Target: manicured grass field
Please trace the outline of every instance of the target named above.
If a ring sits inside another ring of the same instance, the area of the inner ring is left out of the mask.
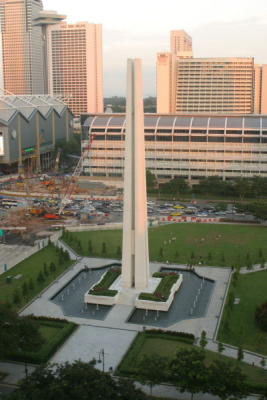
[[[156,227],[149,230],[149,248],[151,261],[167,261],[171,262],[200,264],[215,266],[247,266],[248,264],[259,263],[267,259],[267,251],[266,247],[267,237],[267,228],[262,226],[235,225],[187,223],[182,224],[173,224]],[[95,231],[68,233],[64,240],[71,246],[84,256],[90,256],[114,258],[120,259],[119,251],[122,247],[122,234],[120,230],[114,230],[108,231],[104,230],[102,231]],[[105,243],[106,253],[102,253],[103,241]],[[89,241],[91,241],[93,251],[89,251]]]
[[[18,310],[34,297],[42,290],[50,284],[60,274],[74,262],[71,260],[65,261],[59,265],[59,255],[56,249],[53,245],[48,245],[48,246],[18,264],[10,270],[0,276],[0,302],[11,305],[13,310]],[[55,262],[56,270],[52,272],[49,267],[51,262]],[[36,281],[41,270],[44,278],[42,281]],[[27,293],[23,292],[22,288],[25,282],[28,288]],[[6,278],[12,276],[12,281],[8,284]],[[18,293],[18,301],[14,301],[15,293]],[[33,286],[31,290],[29,287],[29,283],[31,279]],[[44,262],[47,266],[45,275],[44,271]],[[18,276],[18,279],[14,278]]]
[[[243,346],[243,348],[259,353],[267,355],[267,333],[261,330],[256,324],[254,318],[255,311],[257,306],[267,301],[267,271],[260,271],[244,275],[240,275],[235,286],[233,280],[229,289],[228,298],[233,293],[235,298],[240,298],[240,303],[232,306],[226,305],[219,333],[219,340],[237,346]]]
[[[139,363],[144,355],[150,355],[155,354],[169,358],[170,360],[175,356],[176,352],[184,348],[192,348],[192,345],[181,342],[174,337],[170,337],[168,334],[160,335],[154,334],[139,333],[129,350],[126,354],[118,368],[118,372],[124,375],[134,375],[137,370]],[[217,358],[222,358],[231,362],[236,363],[239,365],[243,372],[243,373],[247,375],[249,382],[259,384],[266,383],[267,376],[267,372],[260,368],[244,363],[208,350],[205,350],[206,354],[206,359],[207,365]]]

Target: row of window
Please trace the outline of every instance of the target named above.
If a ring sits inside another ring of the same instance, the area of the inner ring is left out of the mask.
[[[217,172],[228,172],[241,173],[239,174],[250,172],[247,170],[225,169],[221,169],[213,168],[214,169],[206,168],[167,168],[155,167],[157,168],[153,168],[153,170],[158,171],[186,171],[190,172],[195,171],[202,172],[200,171],[212,172],[216,171]],[[110,169],[111,167],[93,166],[89,168],[94,170],[101,169],[101,170],[106,169]],[[121,170],[123,169],[123,167],[115,166],[116,167],[112,167],[112,169]],[[267,173],[267,170],[262,170],[261,168],[260,172],[263,173]],[[250,171],[253,172],[255,171]]]
[[[219,134],[224,135],[225,132],[227,134],[242,135],[242,133],[246,135],[260,135],[261,131],[259,130],[247,130],[241,131],[243,130],[219,129],[198,129],[192,128],[191,130],[187,129],[176,129],[172,130],[172,129],[159,128],[157,129],[145,129],[144,132],[147,133],[154,133],[152,134],[164,133],[169,134],[174,133],[199,134]],[[107,128],[107,130],[104,129],[106,128],[93,128],[91,132],[92,134],[97,133],[125,133],[125,129],[119,128]],[[267,135],[267,130],[262,131],[262,135]],[[96,135],[95,138],[97,137]]]
[[[253,137],[235,137],[213,136],[163,136],[159,135],[155,136],[151,135],[145,135],[145,141],[149,141],[174,142],[202,142],[235,143],[267,143],[267,138]],[[104,140],[113,141],[125,141],[125,135],[98,135],[94,137],[94,141],[106,141]]]
[[[194,153],[192,152],[199,153],[220,153],[241,154],[245,154],[256,155],[267,154],[267,151],[255,151],[253,150],[247,151],[239,150],[241,151],[231,150],[216,150],[200,149],[202,150],[196,149],[179,149],[173,148],[169,149],[163,148],[157,148],[155,149],[150,147],[145,149],[149,152],[166,153]],[[121,154],[124,149],[125,148],[119,148],[111,147],[113,148],[99,147],[101,148],[96,147],[92,147],[92,150],[94,150],[98,152],[101,151],[119,151]]]

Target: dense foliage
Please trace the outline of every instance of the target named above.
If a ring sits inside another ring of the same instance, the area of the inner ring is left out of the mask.
[[[17,352],[29,351],[37,349],[43,342],[42,338],[39,331],[39,326],[38,322],[33,320],[29,317],[20,317],[14,312],[8,309],[4,306],[0,304],[0,358],[5,358],[12,352],[16,351]]]
[[[198,183],[190,187],[185,179],[181,177],[176,177],[165,183],[161,183],[158,188],[159,193],[164,193],[177,196],[185,194],[206,195],[210,195],[225,198],[239,198],[240,200],[252,198],[260,198],[267,197],[267,178],[261,177],[245,178],[241,178],[223,181],[219,176],[209,177],[200,179]],[[147,190],[150,190],[149,186]]]
[[[267,302],[264,303],[257,307],[255,314],[255,317],[256,321],[261,328],[262,329],[265,331],[267,331]]]
[[[84,399],[97,400],[143,400],[147,398],[140,390],[136,389],[133,383],[127,380],[114,380],[108,373],[104,373],[94,368],[93,363],[86,363],[77,361],[72,364],[69,363],[43,366],[39,368],[29,377],[21,382],[18,389],[6,398],[9,400],[52,400],[56,399],[65,400],[80,400]]]

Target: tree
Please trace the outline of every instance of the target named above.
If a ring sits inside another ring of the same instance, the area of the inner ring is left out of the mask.
[[[194,349],[194,348],[192,349],[185,349],[178,351],[174,360],[170,363],[171,378],[175,386],[182,392],[187,391],[191,393],[191,400],[194,394],[200,392],[206,392],[208,389],[208,381],[207,370],[204,362],[205,360],[205,354],[203,350]]]
[[[27,297],[29,289],[28,286],[27,282],[25,281],[22,286],[22,293],[23,297]]]
[[[267,302],[265,302],[257,307],[255,313],[255,319],[257,323],[262,330],[267,331]]]
[[[45,276],[48,276],[49,275],[49,271],[48,271],[46,262],[44,262],[43,267],[43,271]]]
[[[54,273],[56,270],[56,266],[54,262],[51,262],[50,265],[49,270],[50,268],[51,273]]]
[[[69,363],[41,366],[34,371],[29,377],[21,382],[17,391],[8,396],[8,400],[30,400],[28,399],[49,400],[57,399],[66,400],[79,400],[83,399],[98,400],[143,400],[147,398],[140,390],[136,389],[133,383],[128,380],[115,380],[108,373],[104,373],[94,368],[93,363],[85,363],[80,361],[76,361],[72,364]]]
[[[15,289],[15,290],[13,294],[13,303],[15,304],[19,304],[21,300],[20,297],[20,293],[18,289]]]
[[[238,361],[242,361],[244,357],[244,355],[242,347],[239,347],[237,353],[237,357]]]
[[[152,390],[154,385],[159,384],[165,381],[168,368],[168,359],[157,354],[152,354],[151,356],[145,355],[142,359],[138,366],[138,373],[137,380],[144,384],[150,385],[150,393],[152,396]]]
[[[39,282],[41,284],[45,279],[44,275],[42,271],[40,271],[37,277],[38,284]]]
[[[148,191],[153,190],[157,188],[158,184],[156,177],[151,171],[147,169],[146,172],[146,179],[147,189]]]
[[[201,332],[200,345],[202,348],[203,349],[205,348],[208,342],[206,338],[206,331],[204,330]]]
[[[223,400],[230,398],[239,399],[246,397],[249,393],[248,389],[246,384],[245,384],[247,377],[242,373],[240,368],[229,361],[219,360],[221,359],[217,359],[210,365],[209,370],[210,392],[214,395],[219,397]]]
[[[93,249],[92,245],[92,241],[90,240],[89,239],[88,246],[88,255],[92,255]]]
[[[102,254],[105,255],[106,253],[106,242],[102,242]]]
[[[224,345],[220,342],[218,342],[218,352],[221,354],[225,349]]]
[[[117,249],[116,255],[119,257],[121,257],[121,246],[118,246]]]
[[[14,312],[8,309],[4,306],[0,304],[0,359],[6,356],[12,352],[21,351],[33,351],[37,349],[43,341],[43,340],[39,332],[39,327],[37,322],[33,320],[29,317],[20,317]]]
[[[264,357],[263,357],[260,362],[260,365],[263,367],[265,367],[266,363],[266,361]]]
[[[160,188],[163,193],[166,193],[178,196],[181,194],[186,193],[189,191],[189,187],[187,183],[184,178],[174,178],[169,181],[169,182],[160,185]]]
[[[29,285],[28,286],[30,291],[32,291],[34,288],[34,286],[32,278],[29,280]]]

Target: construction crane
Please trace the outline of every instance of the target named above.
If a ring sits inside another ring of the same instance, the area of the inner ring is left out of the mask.
[[[61,215],[61,214],[66,206],[70,201],[70,199],[74,191],[77,186],[77,182],[83,168],[83,163],[84,159],[88,157],[90,152],[95,135],[94,134],[90,134],[89,138],[89,142],[87,146],[85,147],[84,148],[78,162],[72,175],[70,181],[64,194],[61,201],[58,214]]]
[[[57,172],[58,172],[59,168],[59,163],[60,157],[62,150],[63,149],[59,148],[56,156],[55,163],[54,171]]]

